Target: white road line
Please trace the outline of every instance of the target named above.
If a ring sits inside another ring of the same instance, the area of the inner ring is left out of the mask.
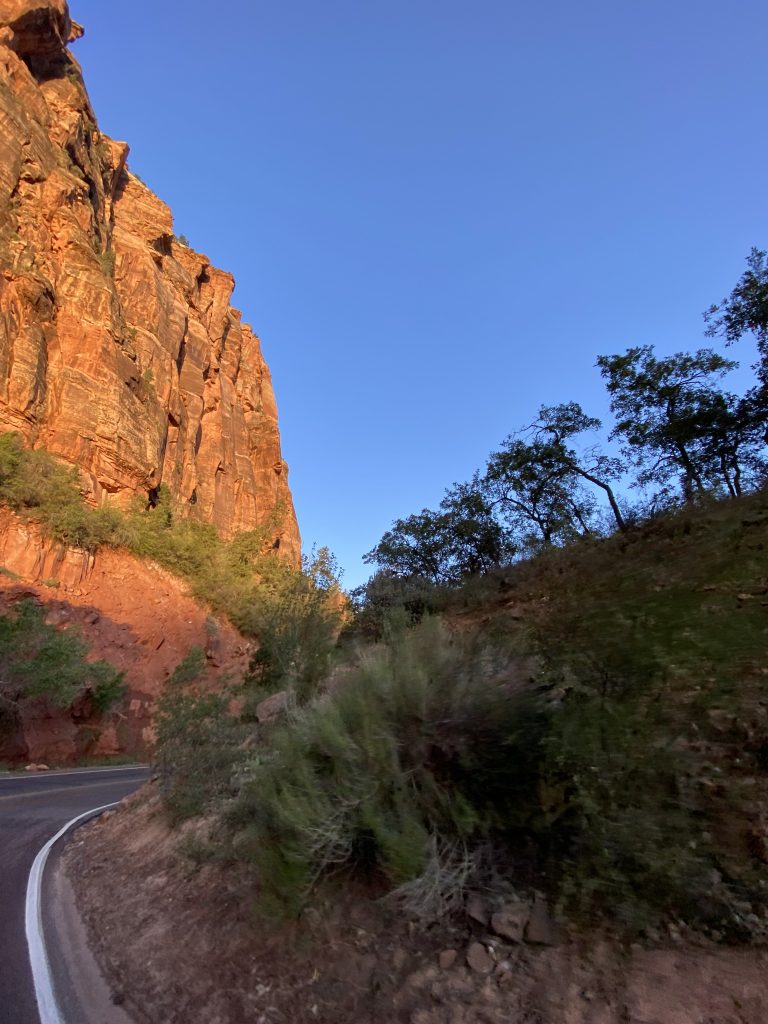
[[[52,771],[0,773],[0,782],[11,780],[47,779],[75,775],[86,775],[95,773],[118,772],[149,769],[149,764],[123,766],[98,768],[99,767],[65,771]]]
[[[72,819],[59,830],[39,851],[31,868],[27,887],[25,909],[25,929],[35,992],[41,1024],[65,1024],[55,997],[51,967],[47,955],[43,936],[42,917],[42,883],[43,873],[48,856],[55,843],[76,825],[109,809],[117,806],[117,801],[85,812]]]

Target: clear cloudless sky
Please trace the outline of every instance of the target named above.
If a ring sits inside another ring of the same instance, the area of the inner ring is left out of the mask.
[[[283,445],[304,542],[330,545],[345,570],[344,585],[353,586],[368,577],[361,559],[395,518],[438,503],[446,486],[468,477],[509,432],[533,419],[539,404],[575,399],[598,416],[608,411],[594,357],[646,342],[665,352],[704,345],[702,310],[731,291],[751,245],[766,246],[768,7],[764,0],[473,0],[231,0],[213,5],[209,0],[71,0],[72,16],[86,26],[86,37],[74,45],[102,130],[131,144],[130,166],[174,209],[175,230],[237,278],[235,301],[260,335],[276,388]],[[749,363],[748,348],[731,352]]]

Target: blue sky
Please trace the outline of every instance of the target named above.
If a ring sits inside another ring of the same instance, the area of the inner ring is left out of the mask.
[[[231,0],[227,3],[134,0],[127,6],[96,0],[71,0],[72,16],[86,26],[86,37],[75,45],[102,130],[131,144],[130,165],[174,210],[176,231],[237,277],[235,301],[261,337],[277,390],[283,444],[304,542],[330,545],[352,587],[369,575],[361,559],[395,518],[438,503],[445,487],[470,475],[510,431],[532,420],[540,404],[575,399],[598,416],[607,412],[595,355],[649,342],[664,352],[704,345],[701,311],[731,290],[751,245],[766,246],[767,85],[768,7],[763,0],[679,0],[544,2],[425,0]],[[731,352],[749,363],[748,348]]]

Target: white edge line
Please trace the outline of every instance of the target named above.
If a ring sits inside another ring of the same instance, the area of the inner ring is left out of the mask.
[[[48,856],[54,844],[70,830],[86,820],[116,806],[118,801],[89,810],[70,820],[40,849],[31,867],[26,893],[25,914],[25,929],[35,992],[41,1024],[65,1024],[55,997],[51,967],[47,955],[43,936],[42,915],[42,876]]]
[[[65,771],[53,770],[30,772],[21,771],[9,772],[0,772],[0,782],[10,780],[48,779],[55,777],[78,775],[85,775],[95,773],[118,772],[149,769],[149,764],[132,765],[109,767],[98,767],[77,769]]]

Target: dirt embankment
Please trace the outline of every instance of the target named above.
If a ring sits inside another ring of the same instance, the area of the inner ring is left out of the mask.
[[[92,658],[107,660],[125,673],[128,696],[118,711],[105,715],[97,714],[86,698],[62,710],[39,699],[24,701],[16,723],[0,737],[0,759],[11,761],[62,762],[86,756],[105,756],[124,753],[140,755],[152,740],[151,710],[170,673],[193,646],[204,647],[211,679],[241,674],[247,666],[250,646],[227,622],[215,620],[204,605],[189,595],[185,583],[159,566],[122,551],[104,549],[95,554],[63,548],[42,537],[37,527],[4,510],[0,510],[0,614],[25,597],[34,599],[45,607],[47,621],[62,628],[77,628],[89,646]]]
[[[423,933],[385,906],[346,889],[309,923],[277,932],[259,924],[253,914],[254,881],[245,867],[193,860],[207,826],[199,820],[173,832],[167,827],[158,796],[151,783],[118,814],[108,815],[77,833],[64,858],[97,959],[103,964],[115,997],[139,1024],[397,1024],[679,1024],[763,1024],[768,1017],[767,952],[668,942],[664,949],[620,948],[603,939],[587,936],[551,947],[510,942],[491,935],[481,923],[469,918]]]

